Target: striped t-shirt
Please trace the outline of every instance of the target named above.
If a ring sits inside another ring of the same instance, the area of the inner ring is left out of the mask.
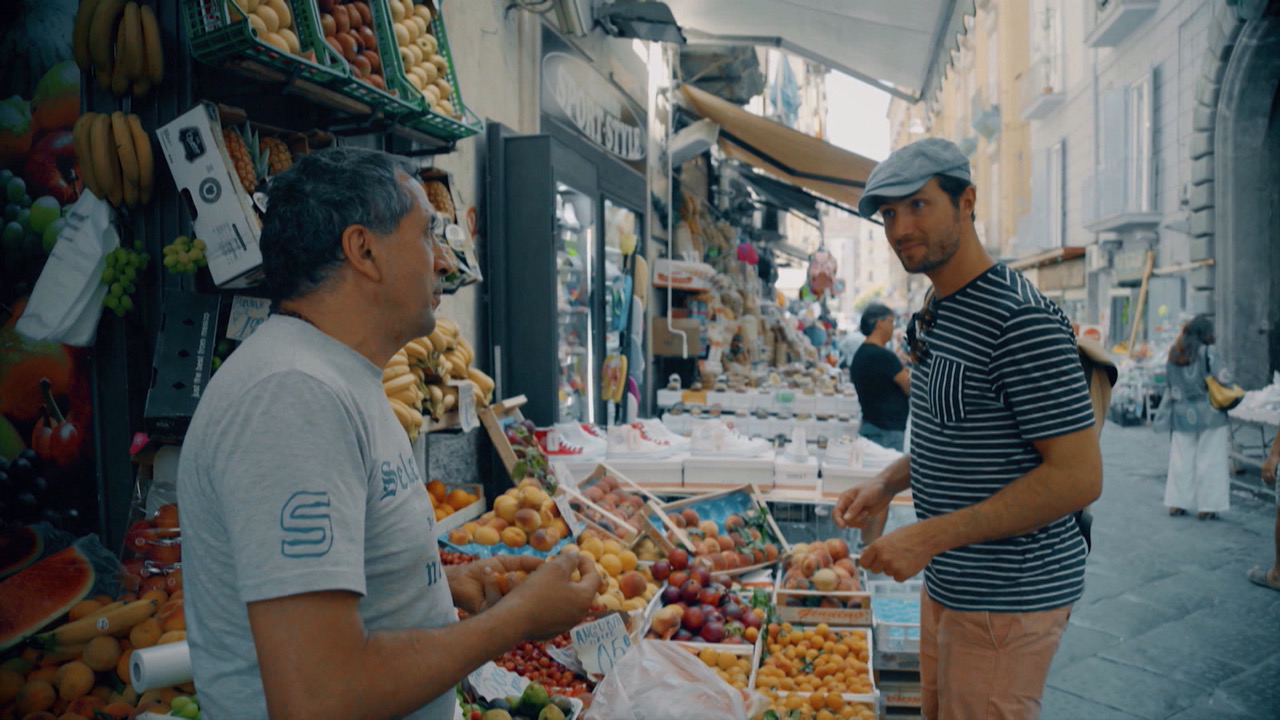
[[[1041,295],[1022,275],[998,263],[953,294],[933,300],[934,324],[919,331],[927,350],[912,375],[911,487],[918,517],[922,520],[952,512],[986,499],[1043,462],[1032,441],[1059,436],[1090,427],[1095,419],[1069,320],[1056,305]],[[964,611],[1027,612],[1056,608],[1076,601],[1082,596],[1086,546],[1073,518],[1067,515],[1032,533],[953,549],[934,556],[924,572],[929,596],[947,608]]]

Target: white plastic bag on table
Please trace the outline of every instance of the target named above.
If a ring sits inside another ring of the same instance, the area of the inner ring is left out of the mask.
[[[585,720],[746,720],[764,709],[763,697],[751,694],[750,707],[743,693],[727,684],[711,669],[689,651],[671,642],[645,639],[634,645],[596,688]]]
[[[31,294],[24,312],[15,325],[16,332],[33,341],[48,341],[83,347],[92,345],[108,288],[101,281],[107,255],[120,246],[119,236],[113,222],[113,212],[107,203],[86,190],[71,207],[66,222]]]

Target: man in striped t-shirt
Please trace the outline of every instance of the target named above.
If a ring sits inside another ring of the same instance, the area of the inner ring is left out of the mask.
[[[912,435],[908,455],[868,482],[845,492],[836,505],[835,520],[845,526],[861,526],[910,486],[919,521],[879,538],[864,548],[859,562],[869,570],[904,580],[924,570],[921,628],[921,670],[925,716],[931,720],[1037,717],[1046,674],[1073,604],[1082,595],[1086,544],[1071,515],[1100,496],[1101,461],[1090,400],[1068,318],[1018,273],[994,261],[983,248],[973,225],[975,198],[967,157],[952,142],[930,137],[897,150],[871,173],[858,209],[865,217],[880,212],[888,241],[908,272],[926,274],[934,284],[931,299],[913,320],[909,340],[916,365],[911,378]]]

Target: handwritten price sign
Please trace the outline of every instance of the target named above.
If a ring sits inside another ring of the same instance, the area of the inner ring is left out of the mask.
[[[631,647],[632,642],[621,616],[616,614],[607,616],[599,620],[576,627],[571,630],[571,637],[574,648],[583,666],[590,675],[604,675],[611,671]]]
[[[520,696],[529,682],[526,678],[497,666],[494,662],[490,661],[479,667],[469,675],[467,679],[475,693],[487,701],[505,698],[511,696]]]

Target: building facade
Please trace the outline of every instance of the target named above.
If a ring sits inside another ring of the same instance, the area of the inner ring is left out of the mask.
[[[1146,340],[1165,337],[1194,313],[1214,315],[1221,347],[1243,385],[1257,388],[1280,366],[1280,290],[1273,278],[1280,273],[1280,207],[1280,125],[1275,112],[1280,74],[1280,4],[1274,0],[981,0],[956,64],[933,108],[894,108],[903,117],[895,144],[912,139],[911,127],[955,140],[971,154],[980,199],[984,181],[1000,199],[999,220],[978,210],[988,248],[1028,274],[1079,323],[1097,325],[1106,340],[1133,352],[1147,351]],[[985,138],[962,133],[980,123],[984,97],[999,97],[1000,144],[1023,151],[1031,169],[1021,182],[1010,177],[1007,153],[1002,153],[995,173],[982,151]],[[1026,142],[1015,141],[1009,124],[1014,118],[1026,124]],[[994,53],[999,68],[994,74],[981,71]],[[1011,44],[1029,39],[1022,50]]]

